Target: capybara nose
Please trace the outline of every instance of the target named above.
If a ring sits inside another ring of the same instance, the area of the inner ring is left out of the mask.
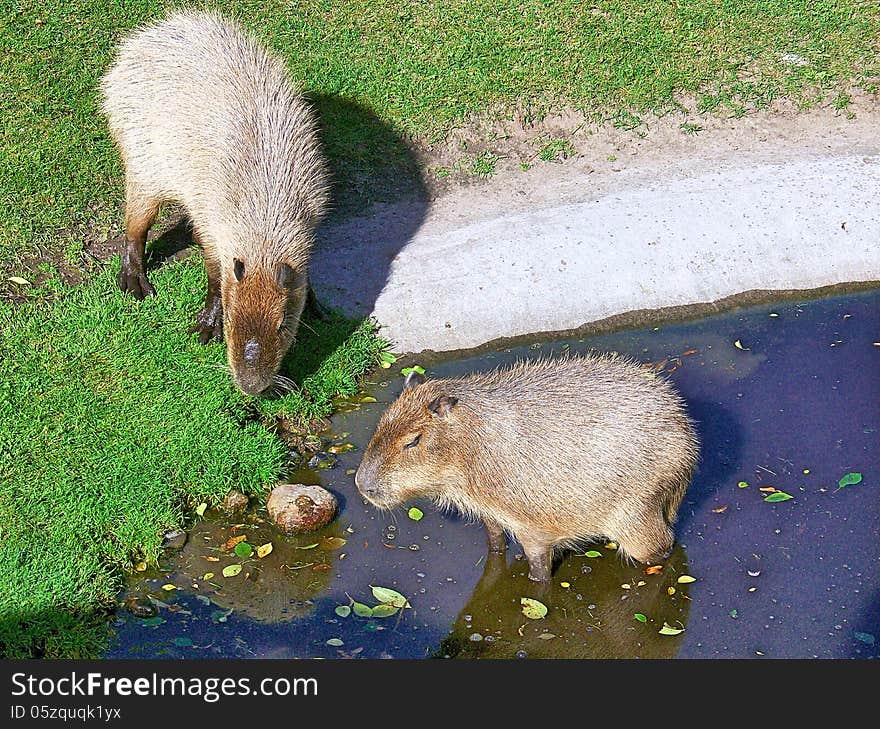
[[[363,468],[359,468],[355,475],[355,483],[357,488],[362,495],[368,498],[374,497],[378,492],[378,487],[373,479],[362,473]]]

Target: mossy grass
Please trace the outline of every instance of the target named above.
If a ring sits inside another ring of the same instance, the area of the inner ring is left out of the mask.
[[[322,322],[306,320],[283,370],[302,387],[276,401],[265,401],[241,395],[229,378],[224,345],[201,346],[187,330],[203,296],[204,271],[198,260],[166,264],[150,274],[160,295],[139,303],[117,291],[113,263],[87,285],[68,287],[51,278],[52,298],[18,305],[0,304],[0,652],[7,657],[36,655],[73,657],[91,655],[102,646],[106,610],[112,606],[125,572],[138,561],[156,562],[165,530],[181,525],[199,502],[218,503],[231,487],[261,497],[281,473],[286,451],[283,443],[262,421],[280,414],[303,421],[329,415],[334,397],[355,393],[359,377],[375,365],[385,345],[370,321],[353,322],[334,314]]]

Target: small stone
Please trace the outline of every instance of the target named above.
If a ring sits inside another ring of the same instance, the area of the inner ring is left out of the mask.
[[[158,612],[158,608],[148,599],[144,597],[131,596],[125,599],[124,604],[125,608],[132,614],[140,618],[150,618],[156,616]]]
[[[175,551],[182,549],[186,544],[188,537],[187,533],[182,530],[171,530],[164,535],[162,547],[166,550]]]
[[[334,518],[337,510],[337,500],[331,493],[319,486],[299,484],[282,484],[273,489],[267,503],[267,509],[271,520],[287,535],[313,531],[322,528]]]
[[[226,496],[223,502],[223,509],[229,514],[237,514],[247,509],[249,503],[249,499],[245,494],[233,489]]]
[[[469,636],[469,640],[473,642],[479,642],[483,640],[483,636],[479,633],[474,633]]]
[[[338,459],[334,455],[324,452],[319,452],[312,456],[308,463],[308,468],[319,470],[328,470],[336,467]]]

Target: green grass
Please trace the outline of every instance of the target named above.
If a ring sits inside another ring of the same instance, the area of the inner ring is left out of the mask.
[[[139,304],[116,289],[112,265],[86,286],[67,288],[53,279],[47,284],[56,291],[51,303],[0,304],[0,524],[0,656],[93,656],[105,639],[106,612],[118,592],[125,569],[138,560],[156,561],[163,532],[178,525],[199,501],[218,502],[231,487],[261,495],[280,473],[285,455],[284,444],[254,416],[285,412],[308,418],[328,415],[335,395],[355,393],[359,376],[376,364],[384,345],[369,321],[358,324],[336,316],[323,326],[306,320],[283,370],[302,384],[302,391],[268,402],[248,398],[235,389],[225,368],[225,348],[221,345],[200,346],[187,330],[205,285],[202,265],[175,262],[152,272],[159,296]]]
[[[399,137],[409,135],[431,141],[474,114],[505,106],[569,104],[605,115],[627,129],[637,124],[641,112],[670,105],[678,94],[697,94],[701,110],[729,110],[738,115],[784,95],[808,103],[858,84],[871,84],[879,74],[880,5],[854,0],[684,0],[674,3],[638,0],[606,0],[586,5],[578,0],[451,0],[441,3],[363,0],[290,3],[282,0],[206,3],[221,8],[235,7],[236,14],[286,57],[291,70],[316,98],[325,123],[327,150],[343,183],[359,180],[358,174],[387,166],[398,169],[414,165]],[[40,245],[63,251],[63,231],[91,228],[101,234],[117,216],[121,193],[119,164],[96,107],[95,87],[119,34],[173,6],[192,3],[164,2],[4,0],[0,7],[0,237],[0,272],[22,273],[23,257],[38,255]],[[806,59],[804,64],[786,62],[786,54]]]

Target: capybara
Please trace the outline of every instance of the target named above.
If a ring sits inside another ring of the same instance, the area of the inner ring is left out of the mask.
[[[414,497],[431,497],[442,507],[455,507],[469,517],[484,521],[491,551],[504,551],[507,531],[519,541],[529,561],[532,580],[549,580],[554,549],[601,537],[617,541],[624,556],[648,563],[662,559],[673,545],[672,525],[698,459],[699,443],[680,396],[665,378],[624,357],[594,354],[518,363],[492,372],[453,379],[426,380],[418,373],[408,374],[402,394],[384,411],[356,474],[356,484],[362,495],[379,508],[390,508]]]
[[[277,374],[283,357],[295,338],[301,314],[310,295],[308,263],[315,230],[328,204],[328,170],[322,154],[315,113],[293,83],[282,60],[231,21],[209,12],[181,11],[134,31],[122,40],[115,59],[101,81],[102,106],[125,167],[125,237],[121,252],[120,288],[140,300],[155,293],[144,269],[146,236],[164,202],[181,204],[191,221],[194,239],[203,250],[208,282],[206,300],[192,330],[202,342],[226,340],[228,362],[236,384],[245,393],[257,395],[282,379]]]

